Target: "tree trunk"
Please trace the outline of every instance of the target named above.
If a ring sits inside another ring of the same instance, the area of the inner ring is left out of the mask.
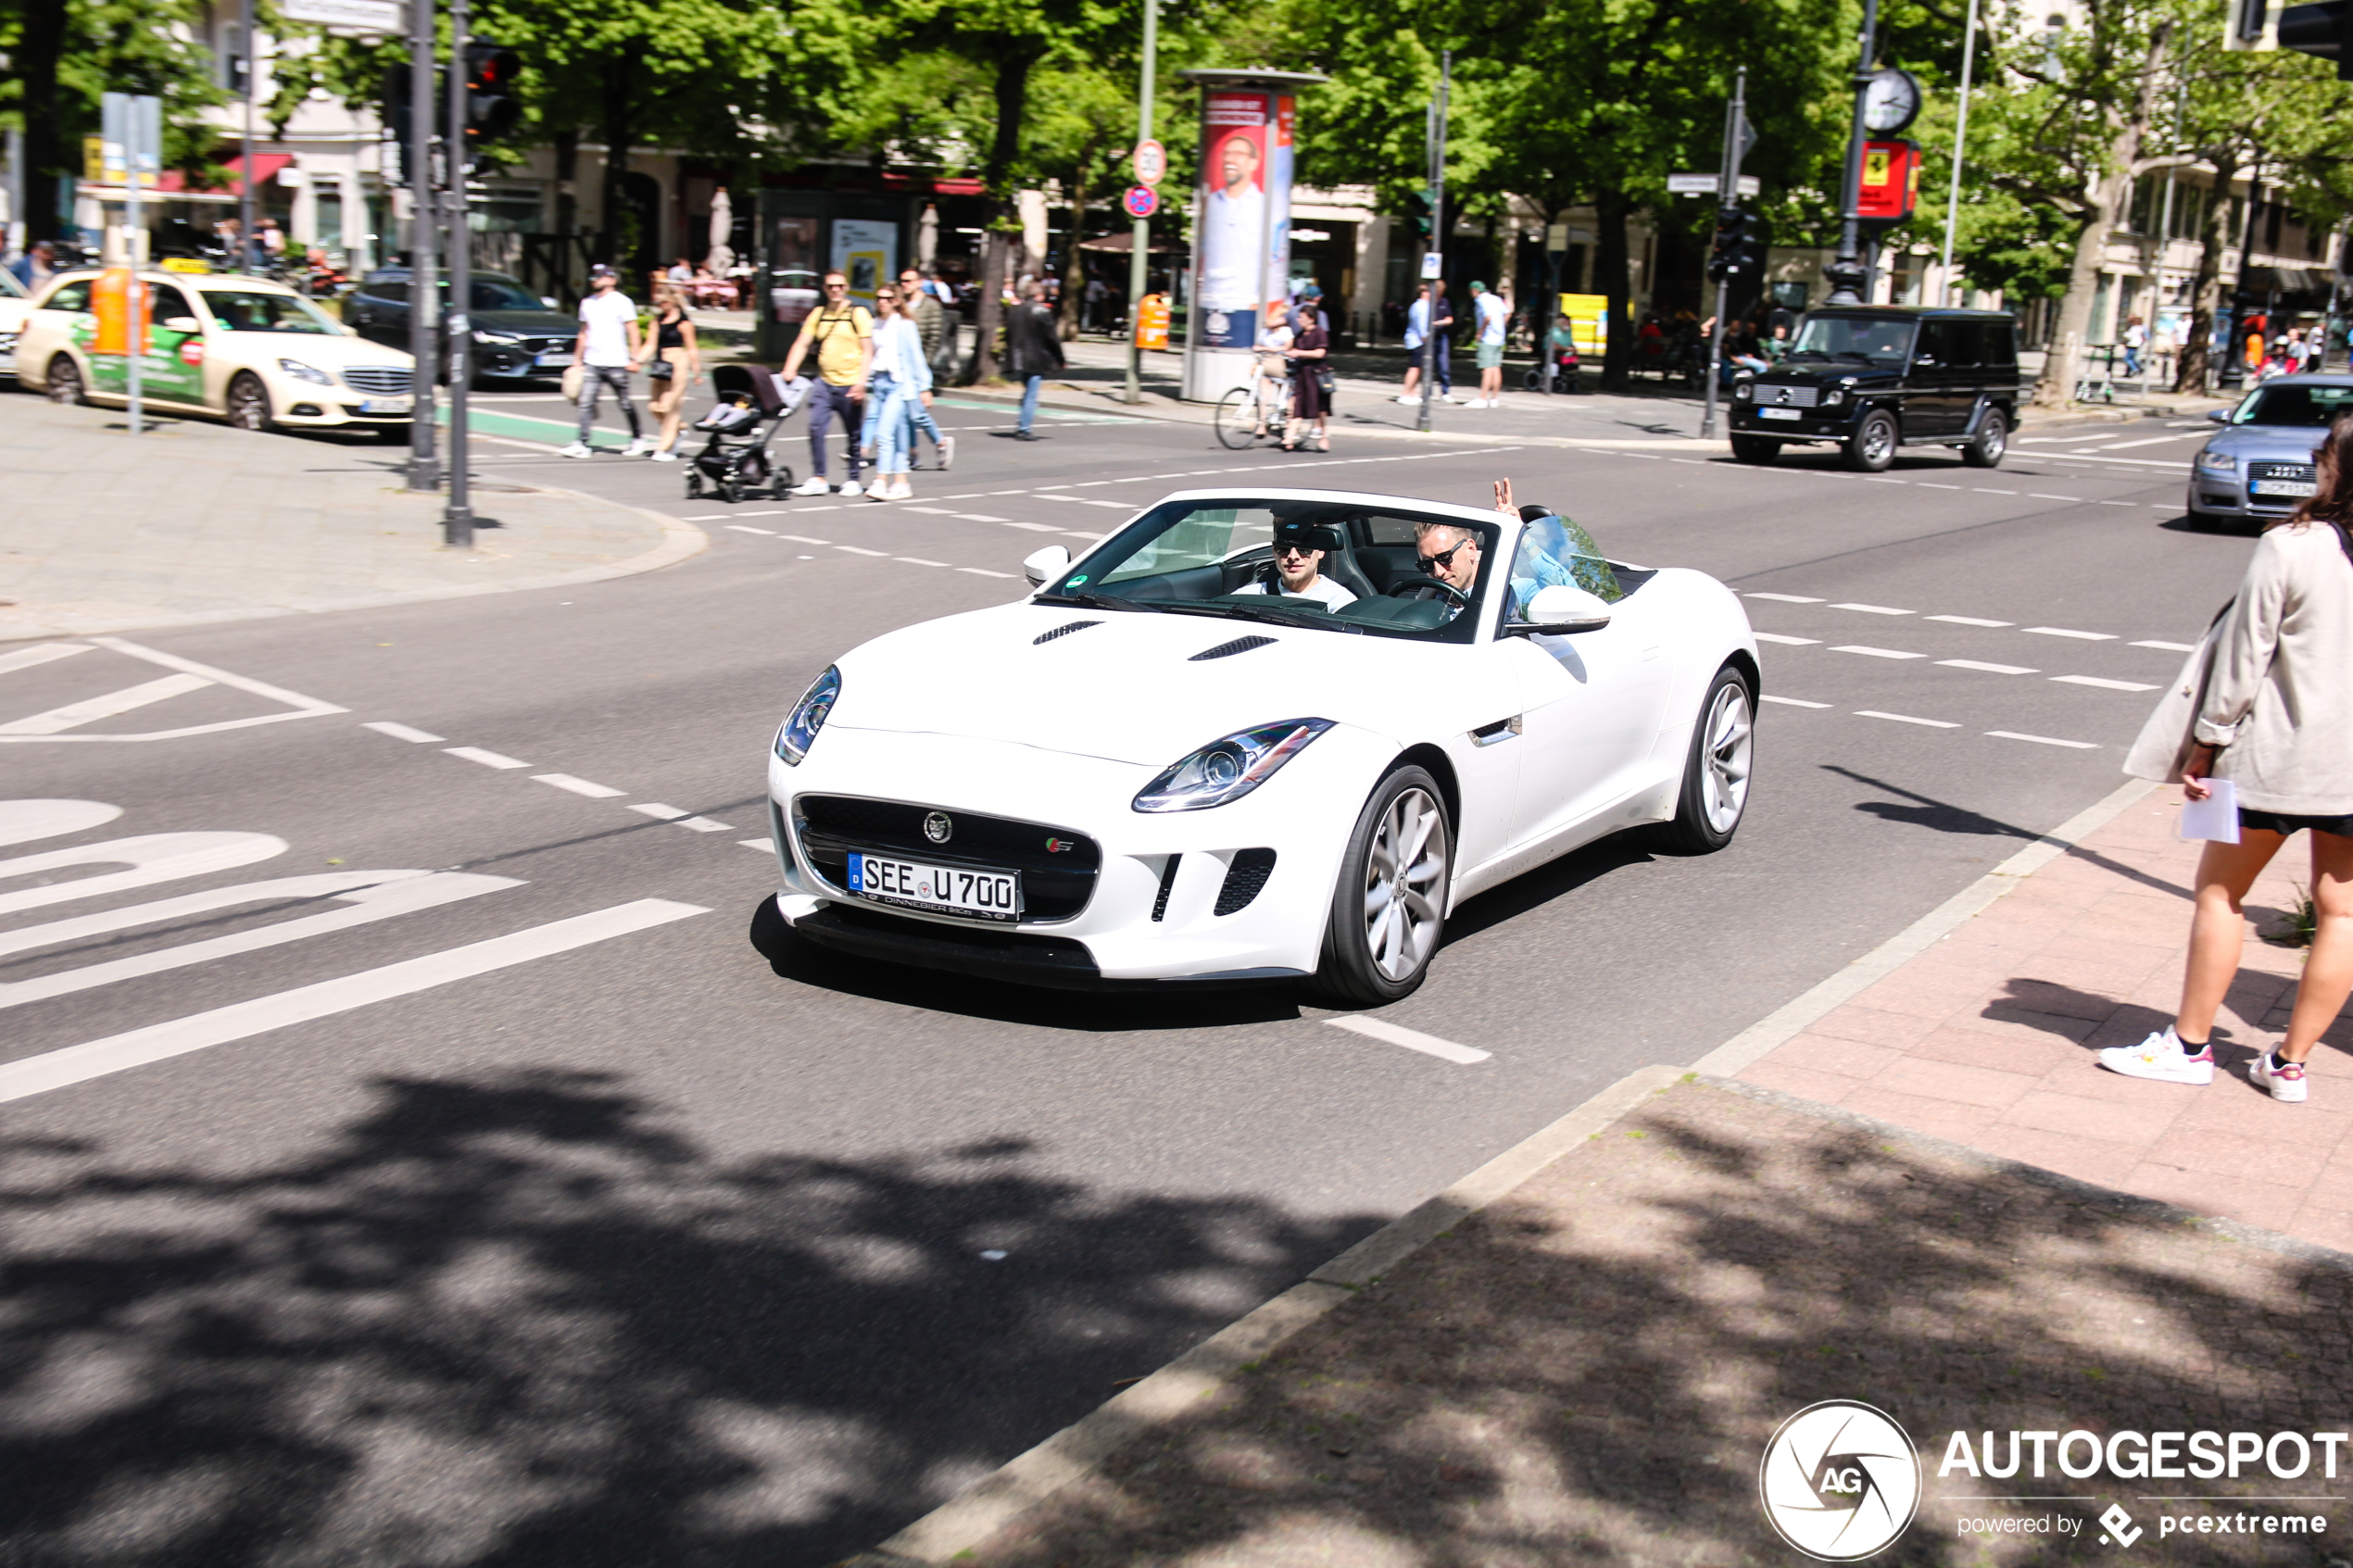
[[[64,226],[58,217],[58,181],[68,171],[59,125],[58,78],[67,22],[66,0],[27,0],[15,63],[21,76],[22,144],[26,165],[23,189],[26,210],[17,216],[26,223],[26,242],[60,237]]]
[[[1002,295],[1014,237],[992,224],[983,234],[983,260],[973,364],[973,379],[983,383],[996,379],[1000,371],[998,346],[1005,320]]]
[[[2140,87],[2123,121],[2117,127],[2103,161],[2107,172],[2091,184],[2086,220],[2076,240],[2069,281],[2033,402],[2038,408],[2065,408],[2072,401],[2096,290],[2098,275],[2110,233],[2132,197],[2134,167],[2148,132],[2159,77],[2159,67],[2172,27],[2169,21],[2151,30]]]
[[[1636,345],[1630,315],[1629,245],[1628,229],[1629,204],[1621,191],[1606,188],[1595,193],[1597,225],[1595,265],[1597,290],[1606,296],[1606,344],[1600,383],[1603,391],[1624,392],[1630,389],[1630,366]]]
[[[566,294],[585,285],[585,279],[575,281],[572,270],[578,207],[576,182],[579,132],[575,129],[562,129],[550,133],[556,188],[554,231],[556,245],[554,279],[559,286],[550,292]]]
[[[2201,245],[2197,266],[2190,294],[2193,310],[2179,358],[2173,392],[2178,395],[2204,394],[2208,374],[2213,324],[2220,294],[2220,261],[2226,244],[2230,188],[2236,173],[2235,147],[2227,147],[2208,154],[2216,170],[2209,206],[2201,227]]]
[[[625,184],[632,137],[632,69],[629,62],[616,56],[608,65],[602,132],[606,145],[601,182],[600,227],[604,260],[623,272],[623,292],[629,292],[629,276],[635,259],[622,254],[631,236],[626,220]]]
[[[1072,194],[1069,240],[1066,245],[1058,333],[1063,342],[1075,341],[1078,336],[1084,306],[1086,277],[1080,246],[1084,234],[1088,193],[1086,174],[1094,152],[1091,145],[1073,173],[1070,188]]]
[[[998,337],[1004,321],[1002,297],[1020,218],[1012,184],[1026,109],[1026,82],[1038,56],[1029,49],[1000,42],[993,80],[995,123],[984,177],[992,208],[984,237],[983,269],[974,364],[975,380],[987,382],[999,376]]]

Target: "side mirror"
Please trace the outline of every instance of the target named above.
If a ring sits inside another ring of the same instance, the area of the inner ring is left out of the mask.
[[[203,330],[195,317],[181,315],[163,319],[157,323],[162,330],[192,334]]]
[[[2205,417],[2208,421],[2220,424],[2226,424],[2229,420],[2229,410],[2217,408],[2208,411]]]
[[[1506,632],[1511,634],[1558,634],[1600,630],[1609,623],[1614,614],[1609,604],[1589,591],[1572,584],[1557,584],[1541,589],[1523,609],[1524,619],[1507,623]]]
[[[1067,547],[1057,545],[1043,547],[1027,557],[1023,563],[1025,576],[1032,587],[1040,587],[1047,581],[1064,572],[1073,561]]]
[[[552,311],[560,308],[556,298],[549,296],[541,296],[542,305]]]

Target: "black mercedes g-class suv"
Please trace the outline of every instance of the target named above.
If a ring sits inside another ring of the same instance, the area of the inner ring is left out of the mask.
[[[1864,471],[1886,470],[1900,445],[1957,446],[1965,463],[1989,469],[2002,461],[2023,388],[2018,364],[2016,321],[2004,313],[1956,309],[1857,306],[1818,308],[1805,316],[1782,364],[1732,386],[1730,440],[1733,455],[1742,461],[1767,465],[1791,442],[1837,445],[1848,467]]]

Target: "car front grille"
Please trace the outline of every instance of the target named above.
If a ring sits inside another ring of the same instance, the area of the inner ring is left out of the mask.
[[[1760,407],[1814,408],[1818,403],[1818,389],[1813,385],[1758,383],[1754,388],[1755,403]]]
[[[2291,512],[2303,504],[2301,496],[2256,494],[2255,486],[2260,481],[2292,482],[2309,484],[2316,482],[2315,465],[2292,461],[2272,461],[2256,460],[2246,464],[2247,489],[2246,505],[2248,511],[2284,514]]]
[[[1252,902],[1265,884],[1277,859],[1277,851],[1269,847],[1240,849],[1235,855],[1214,908],[1214,915],[1223,917],[1239,911]]]
[[[411,390],[412,375],[409,368],[359,367],[346,370],[343,373],[346,383],[354,389],[375,395],[394,395],[409,394]]]
[[[2275,480],[2310,483],[2316,479],[2315,465],[2290,461],[2250,461],[2247,466],[2247,475],[2252,480]]]
[[[930,864],[1020,872],[1026,922],[1072,919],[1086,908],[1101,867],[1100,847],[1089,837],[1046,825],[956,810],[941,811],[953,824],[949,841],[937,844],[925,833],[925,822],[937,809],[922,805],[811,795],[795,802],[795,833],[811,867],[837,888],[848,887],[848,855],[855,850],[897,854]]]

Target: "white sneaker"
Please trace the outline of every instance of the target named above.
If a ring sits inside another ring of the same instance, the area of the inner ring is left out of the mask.
[[[839,487],[838,494],[843,496],[855,497],[864,495],[864,488],[857,480],[853,479],[845,483]]]
[[[675,463],[678,459],[676,452],[669,450],[658,450],[648,454],[652,461],[666,463]]]
[[[833,487],[828,480],[822,476],[813,476],[792,489],[790,493],[797,495],[806,496],[825,495],[833,493]]]
[[[2204,1086],[2212,1083],[2214,1063],[2210,1042],[2194,1055],[2188,1053],[2170,1024],[2164,1031],[2150,1034],[2139,1046],[2108,1047],[2097,1052],[2099,1065],[2125,1076]]]
[[[897,501],[910,500],[913,498],[911,483],[902,481],[890,488],[887,495],[887,499]]]
[[[956,444],[955,436],[943,435],[938,443],[937,454],[938,470],[944,472],[949,470],[951,466]]]
[[[2288,1103],[2302,1103],[2308,1099],[2309,1088],[2305,1064],[2281,1060],[2276,1067],[2272,1065],[2273,1053],[2268,1049],[2248,1066],[2249,1080],[2259,1087],[2266,1088],[2274,1100]]]
[[[642,437],[634,437],[623,449],[622,455],[625,457],[642,456],[650,453],[653,449],[653,444],[649,439]]]
[[[593,455],[593,449],[585,444],[577,441],[559,449],[559,455],[570,458],[587,458]]]
[[[1394,401],[1401,405],[1411,405],[1422,401],[1417,394],[1416,395],[1401,395]]]

